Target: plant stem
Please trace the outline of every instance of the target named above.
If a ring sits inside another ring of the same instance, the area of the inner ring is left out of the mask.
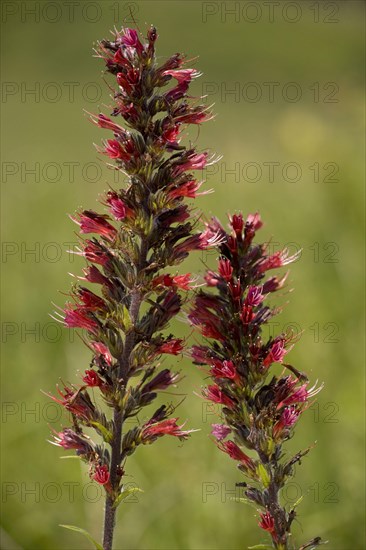
[[[282,550],[287,550],[288,546],[288,541],[287,524],[286,513],[284,509],[280,506],[278,498],[278,487],[274,480],[272,480],[268,488],[268,509],[271,515],[274,519],[275,525],[275,533],[276,540],[274,540],[275,546],[276,548],[280,548]]]
[[[113,438],[111,446],[110,481],[113,491],[115,495],[119,485],[119,474],[118,470],[120,465],[123,422],[123,413],[119,405],[114,407],[114,421]],[[108,494],[106,497],[104,523],[103,550],[112,550],[116,511],[114,504],[114,496]],[[130,355],[133,349],[135,340],[135,331],[133,327],[130,332],[126,335],[124,349],[119,366],[119,377],[123,385],[126,385],[130,359]],[[138,318],[142,297],[136,285],[131,294],[131,298],[129,310],[130,318],[134,326]],[[146,239],[141,244],[140,255],[138,265],[139,271],[144,268],[148,249],[148,244]]]

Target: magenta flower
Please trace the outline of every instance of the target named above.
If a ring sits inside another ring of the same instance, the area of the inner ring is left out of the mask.
[[[245,301],[248,306],[255,307],[259,306],[263,301],[265,297],[262,293],[263,291],[263,287],[261,286],[249,286],[247,296]]]
[[[264,360],[263,364],[267,367],[272,363],[282,363],[283,359],[287,352],[285,348],[285,341],[282,337],[275,339],[271,345],[270,349],[268,354]]]
[[[221,441],[226,438],[229,433],[231,432],[231,428],[227,426],[224,424],[213,424],[212,427],[213,428],[211,434],[219,441]]]

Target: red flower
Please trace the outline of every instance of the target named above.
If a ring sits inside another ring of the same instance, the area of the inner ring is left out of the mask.
[[[200,108],[195,109],[197,110],[193,109],[176,117],[175,116],[175,121],[184,124],[200,124],[209,120],[212,118],[212,114],[210,112],[206,112]]]
[[[307,401],[321,391],[322,385],[319,387],[317,389],[315,384],[309,391],[307,388],[308,382],[306,382],[287,397],[281,401],[277,407],[278,409],[285,405],[286,406],[292,405],[298,403],[303,403]]]
[[[261,220],[260,215],[257,213],[248,215],[245,226],[244,235],[245,235],[245,239],[244,241],[246,245],[249,245],[254,237],[257,230],[261,228],[263,224]]]
[[[101,466],[97,466],[93,475],[92,474],[92,479],[93,479],[102,485],[107,485],[109,481],[110,477],[110,475],[109,470],[107,465],[103,465]]]
[[[163,72],[163,76],[170,76],[174,78],[179,82],[177,83],[190,83],[192,79],[197,77],[200,76],[200,73],[194,69],[182,69],[178,70],[167,70]]]
[[[256,307],[262,303],[265,297],[263,296],[262,292],[263,288],[260,286],[250,286],[248,290],[247,296],[245,301],[247,305],[254,307]]]
[[[153,442],[159,437],[165,435],[169,435],[177,437],[180,439],[187,439],[189,435],[193,430],[182,430],[184,424],[178,427],[177,422],[178,418],[174,418],[172,419],[167,419],[160,422],[150,423],[151,421],[146,424],[143,429],[141,433],[142,441],[144,444]]]
[[[283,338],[277,338],[272,344],[269,352],[263,362],[263,365],[267,367],[272,363],[276,362],[281,363],[283,359],[287,352],[285,348],[285,342]]]
[[[94,413],[94,407],[87,394],[82,393],[82,388],[75,390],[65,386],[63,394],[57,386],[57,390],[62,399],[59,399],[54,396],[47,394],[50,398],[64,407],[68,411],[75,415],[83,418],[88,419],[92,417]]]
[[[98,357],[102,357],[106,363],[110,366],[111,366],[112,362],[112,357],[110,352],[108,348],[101,342],[90,342],[90,344],[93,349],[96,353]]]
[[[102,380],[94,370],[90,369],[85,371],[85,376],[84,374],[83,380],[87,386],[92,387],[99,387],[103,384]]]
[[[184,348],[182,339],[172,339],[168,340],[158,347],[157,352],[160,354],[164,354],[162,353],[168,354],[177,355],[182,352]]]
[[[173,170],[173,177],[175,177],[187,170],[199,170],[205,168],[207,162],[208,152],[198,153],[193,152],[188,155],[185,161],[181,164],[177,164]]]
[[[104,266],[108,263],[109,259],[107,254],[100,245],[101,244],[91,241],[87,240],[83,250],[82,254],[88,261]]]
[[[77,293],[83,304],[86,309],[90,311],[99,310],[103,309],[107,306],[103,299],[98,296],[88,289],[83,287],[77,289]]]
[[[238,378],[238,374],[234,365],[231,361],[224,360],[223,362],[219,361],[214,361],[214,365],[211,370],[211,375],[216,378],[226,378],[234,380]]]
[[[243,464],[249,468],[255,471],[255,465],[251,458],[246,455],[233,441],[229,440],[230,441],[221,442],[218,444],[218,448],[227,454],[233,459]]]
[[[267,510],[265,513],[261,513],[260,516],[260,521],[258,524],[261,528],[269,532],[269,533],[273,533],[275,530],[274,520],[270,513]]]
[[[238,214],[234,214],[230,220],[230,224],[236,234],[236,236],[241,238],[244,227],[244,222],[242,214],[236,215]]]
[[[100,114],[96,116],[94,115],[89,115],[91,116],[91,120],[100,127],[102,128],[111,130],[116,133],[120,135],[124,135],[127,136],[127,132],[120,126],[114,122],[109,118],[103,114],[100,113]]]
[[[230,282],[232,278],[233,272],[233,268],[229,259],[221,258],[219,261],[218,270],[220,275],[225,281]]]
[[[235,402],[231,398],[224,394],[220,388],[216,385],[211,385],[206,388],[204,388],[203,392],[203,396],[207,399],[216,403],[221,404],[230,408],[232,408]]]
[[[210,270],[208,270],[205,274],[204,278],[207,285],[212,287],[217,286],[217,285],[220,281],[218,274]]]
[[[87,436],[82,436],[78,434],[71,429],[66,428],[60,433],[55,432],[53,444],[64,448],[68,450],[73,449],[77,450],[81,454],[88,454],[92,449],[90,445],[86,439]]]
[[[189,291],[192,287],[188,284],[193,281],[191,281],[191,275],[192,274],[188,273],[184,275],[171,276],[167,274],[159,276],[153,279],[153,287],[157,286],[162,285],[166,287],[173,287]]]
[[[137,31],[134,29],[129,28],[125,28],[124,31],[124,35],[122,38],[122,44],[129,47],[136,49],[136,51],[140,54],[141,54],[143,50],[143,46],[138,37]]]
[[[116,193],[109,192],[107,196],[106,203],[110,206],[111,210],[112,213],[115,218],[116,219],[120,221],[124,219],[125,219],[127,212],[127,208],[124,202],[120,199]]]
[[[189,180],[178,187],[170,191],[169,194],[170,198],[186,197],[191,198],[195,198],[200,195],[209,194],[212,190],[205,191],[197,194],[198,189],[202,186],[202,182],[198,183],[197,180]]]
[[[110,286],[111,284],[108,278],[106,277],[99,271],[97,267],[93,266],[89,266],[88,268],[83,269],[83,270],[85,277],[80,277],[80,279],[85,280],[92,283],[104,284],[105,285]]]
[[[120,142],[114,139],[115,140],[107,140],[105,143],[105,148],[104,153],[112,159],[120,159],[125,161],[129,161],[131,157],[131,154],[124,148],[122,146]]]
[[[292,427],[297,421],[300,415],[300,411],[293,407],[286,407],[283,411],[279,420],[273,427],[273,433],[275,437],[283,431],[284,429]]]
[[[82,328],[94,333],[96,332],[99,327],[95,319],[91,317],[87,310],[83,308],[72,309],[72,306],[69,302],[65,307],[64,311],[65,315],[64,322],[67,327],[72,328]]]
[[[92,233],[96,233],[103,236],[109,240],[113,240],[115,238],[117,231],[113,226],[109,224],[107,220],[107,216],[100,215],[95,212],[90,210],[86,210],[79,214],[79,220],[75,218],[71,217],[72,220],[80,226],[82,234]]]
[[[263,293],[266,294],[270,292],[273,292],[283,287],[284,284],[288,276],[288,272],[280,279],[277,277],[272,277],[267,280],[263,285]]]
[[[251,306],[249,306],[245,303],[244,302],[240,316],[242,321],[244,325],[248,325],[252,320],[254,316],[254,314]]]
[[[182,81],[182,82],[164,94],[166,101],[170,102],[174,102],[184,97],[189,87],[189,83],[185,81]]]
[[[209,354],[209,348],[208,348],[204,346],[200,346],[194,345],[191,349],[191,355],[193,359],[194,362],[200,364],[210,364],[212,363],[212,359],[210,359]]]
[[[162,136],[163,140],[167,143],[174,144],[172,143],[177,143],[178,138],[179,136],[179,132],[180,128],[178,124],[175,125],[167,128],[163,131]]]
[[[299,258],[301,254],[301,250],[289,257],[289,253],[288,249],[283,249],[285,250],[279,251],[268,257],[265,257],[257,264],[259,273],[263,273],[268,270],[278,268],[293,262]]]

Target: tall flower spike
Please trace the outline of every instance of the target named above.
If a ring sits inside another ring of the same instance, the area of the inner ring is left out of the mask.
[[[141,445],[154,442],[165,435],[174,436],[181,440],[188,438],[192,430],[185,429],[176,417],[170,419],[175,407],[170,404],[160,407],[152,417],[143,419],[142,409],[153,402],[160,392],[177,383],[179,376],[168,369],[160,370],[156,361],[163,354],[179,355],[184,349],[184,340],[163,333],[172,318],[179,313],[184,298],[181,293],[191,289],[191,274],[168,273],[166,269],[180,263],[191,250],[201,250],[218,243],[216,233],[208,228],[200,234],[195,229],[196,222],[186,201],[196,197],[202,182],[195,179],[193,171],[202,170],[211,159],[207,151],[199,152],[182,144],[182,131],[188,124],[200,124],[211,118],[206,106],[198,104],[188,94],[190,82],[200,74],[194,69],[186,68],[184,56],[175,54],[159,67],[155,56],[156,30],[152,26],[145,40],[133,29],[124,28],[115,34],[113,40],[102,40],[97,46],[97,55],[104,60],[107,70],[114,78],[113,106],[109,115],[90,115],[92,122],[111,133],[98,149],[126,179],[125,187],[108,191],[102,201],[107,210],[104,214],[85,209],[71,218],[80,228],[80,247],[76,253],[85,258],[87,265],[79,280],[96,285],[96,291],[76,285],[71,294],[73,301],[66,304],[62,318],[67,327],[84,329],[84,341],[93,353],[91,363],[82,375],[82,386],[65,386],[54,399],[73,415],[74,430],[67,428],[55,435],[55,443],[66,449],[73,449],[89,466],[90,477],[105,488],[106,499],[103,549],[111,550],[117,505],[126,497],[123,479],[126,458]],[[102,413],[95,398],[100,393],[110,412],[109,416]],[[97,444],[84,434],[84,428],[93,428],[101,443]]]
[[[306,376],[283,362],[291,347],[291,335],[283,334],[265,341],[261,327],[279,311],[265,304],[266,296],[282,287],[284,280],[276,277],[267,278],[267,271],[287,264],[296,259],[284,251],[267,256],[265,245],[252,244],[256,232],[262,225],[259,214],[249,215],[245,223],[242,214],[230,217],[230,230],[227,234],[215,219],[210,227],[215,227],[222,241],[217,247],[220,254],[217,273],[208,270],[206,277],[207,285],[215,290],[198,289],[189,318],[192,324],[208,339],[205,345],[192,347],[191,353],[195,364],[210,366],[209,374],[213,382],[203,389],[203,397],[221,406],[220,424],[213,424],[212,434],[216,440],[217,447],[237,462],[238,467],[253,485],[244,484],[246,498],[260,508],[259,526],[271,536],[273,547],[279,550],[288,550],[294,548],[291,542],[291,525],[297,513],[294,508],[288,511],[280,501],[280,494],[286,482],[294,473],[294,467],[309,450],[305,450],[286,460],[282,445],[290,438],[302,412],[309,406],[309,400],[319,392],[321,388],[309,388]],[[270,372],[276,363],[282,364],[284,369],[289,368],[289,374],[279,376]],[[318,537],[300,548],[313,548],[322,542]],[[232,439],[225,440],[230,433]]]

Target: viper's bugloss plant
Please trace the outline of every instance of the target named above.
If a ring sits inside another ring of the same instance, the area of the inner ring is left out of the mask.
[[[309,402],[322,388],[310,387],[307,376],[287,363],[287,354],[292,348],[292,334],[283,334],[265,339],[263,328],[281,309],[268,304],[271,294],[284,286],[287,274],[281,278],[266,275],[268,271],[284,266],[295,260],[297,256],[289,256],[287,249],[269,255],[267,244],[253,244],[255,233],[262,225],[259,214],[249,215],[245,222],[242,214],[235,214],[230,219],[230,231],[226,232],[218,220],[214,219],[207,225],[208,231],[220,236],[218,272],[208,270],[205,276],[207,286],[213,289],[198,289],[189,318],[191,322],[207,340],[206,345],[194,345],[191,352],[194,363],[203,366],[212,381],[203,391],[203,398],[219,405],[221,422],[213,425],[212,434],[218,448],[237,462],[239,470],[248,478],[249,482],[238,482],[239,486],[244,487],[245,500],[255,505],[260,513],[259,526],[271,536],[272,546],[262,544],[253,548],[274,548],[281,550],[299,548],[291,538],[291,528],[296,515],[295,506],[289,509],[281,503],[281,491],[294,473],[294,467],[310,449],[302,450],[290,457],[285,454],[284,444],[293,434],[294,429],[302,413],[309,407]],[[321,542],[320,536],[301,546],[300,550],[317,547]],[[283,369],[279,375],[272,371],[277,363],[277,371]]]
[[[54,399],[72,415],[72,425],[55,434],[55,443],[65,449],[75,450],[77,455],[88,464],[90,477],[104,487],[106,496],[103,550],[111,550],[117,506],[135,489],[126,489],[124,480],[126,460],[139,446],[150,444],[166,434],[185,440],[190,434],[173,414],[175,407],[170,401],[143,419],[142,409],[154,402],[160,392],[176,384],[180,376],[167,368],[161,369],[159,360],[163,354],[179,355],[184,349],[184,340],[163,332],[180,310],[183,299],[180,293],[192,288],[192,276],[165,270],[182,262],[192,250],[202,250],[217,243],[218,234],[209,228],[200,233],[195,227],[197,222],[186,200],[196,198],[201,184],[191,172],[205,168],[211,160],[207,152],[197,152],[194,147],[181,145],[181,139],[189,124],[198,125],[211,117],[206,107],[188,97],[189,83],[200,74],[194,69],[185,68],[185,57],[177,53],[158,66],[155,55],[156,29],[152,27],[143,41],[135,30],[127,28],[115,32],[112,40],[102,40],[96,49],[97,55],[105,61],[107,71],[113,75],[115,83],[112,89],[113,106],[109,117],[103,114],[91,115],[92,122],[113,134],[98,151],[114,161],[113,168],[125,176],[126,184],[122,189],[110,189],[102,199],[108,213],[83,210],[72,217],[80,229],[80,247],[78,254],[86,259],[87,266],[70,293],[70,299],[59,315],[66,326],[85,330],[82,338],[92,353],[91,362],[82,377],[82,384],[65,384]],[[86,287],[87,282],[95,284],[96,291]],[[95,442],[91,437],[92,429],[97,437]]]

